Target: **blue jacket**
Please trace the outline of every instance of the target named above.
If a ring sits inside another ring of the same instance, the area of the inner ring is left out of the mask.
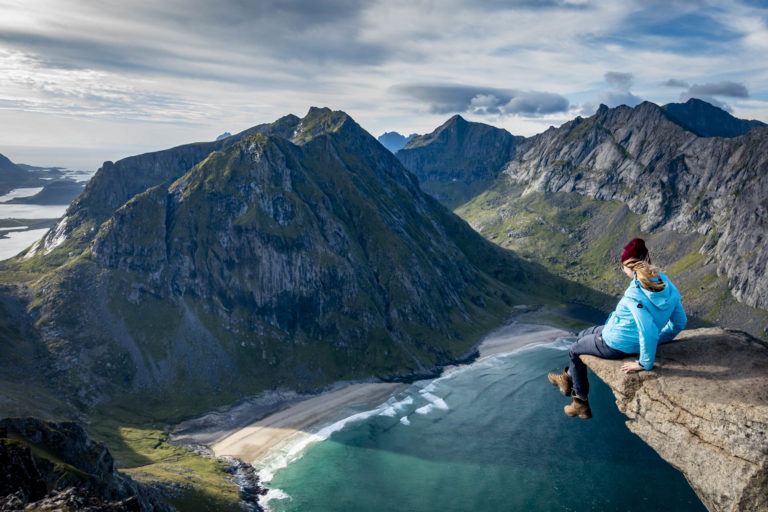
[[[606,344],[615,349],[628,353],[639,353],[639,364],[648,371],[652,368],[658,344],[672,340],[687,325],[687,318],[681,302],[681,295],[666,275],[662,273],[661,278],[667,285],[665,289],[659,292],[652,292],[643,288],[635,277],[614,311],[609,317],[601,334]]]

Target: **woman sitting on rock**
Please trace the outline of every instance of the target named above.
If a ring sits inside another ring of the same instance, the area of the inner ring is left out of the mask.
[[[585,354],[608,359],[621,359],[637,353],[640,359],[622,364],[621,370],[626,373],[652,369],[657,345],[671,340],[686,326],[687,318],[681,302],[679,292],[665,274],[652,264],[643,239],[635,238],[626,245],[620,260],[622,270],[632,281],[605,325],[591,327],[579,333],[577,342],[572,345],[569,352],[570,366],[565,368],[561,374],[551,372],[548,376],[549,382],[560,389],[562,394],[573,398],[573,403],[564,407],[566,415],[588,419],[592,417],[588,399],[589,385],[586,366],[578,356]]]

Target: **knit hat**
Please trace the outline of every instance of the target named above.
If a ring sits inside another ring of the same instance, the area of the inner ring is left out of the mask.
[[[645,260],[650,261],[648,250],[643,239],[637,238],[633,238],[624,248],[620,261],[622,263],[630,259]]]

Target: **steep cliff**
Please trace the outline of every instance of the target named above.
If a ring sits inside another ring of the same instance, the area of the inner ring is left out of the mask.
[[[581,356],[584,361],[614,392],[619,410],[628,416],[627,426],[653,448],[667,461],[682,472],[707,508],[714,512],[755,512],[768,510],[768,373],[768,345],[740,331],[711,328],[683,331],[675,341],[658,347],[654,370],[627,375],[620,371],[621,361],[612,361],[590,356]]]
[[[449,207],[453,208],[463,203],[480,191],[486,188],[497,178],[505,163],[514,157],[517,147],[525,138],[513,136],[505,130],[481,123],[469,122],[457,114],[429,134],[413,137],[396,155],[406,168],[416,175],[423,190],[435,197]]]

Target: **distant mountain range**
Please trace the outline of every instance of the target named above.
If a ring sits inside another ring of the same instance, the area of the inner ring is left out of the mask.
[[[386,132],[378,137],[378,141],[391,152],[394,153],[403,148],[409,140],[417,136],[417,134],[412,134],[406,137],[394,131],[392,132]]]
[[[488,329],[503,322],[513,305],[567,300],[601,305],[606,298],[554,276],[483,239],[464,222],[420,190],[416,179],[383,147],[344,113],[314,108],[303,118],[288,116],[217,142],[193,144],[104,164],[50,234],[19,257],[0,264],[0,282],[15,284],[0,295],[5,324],[0,331],[7,350],[0,364],[4,378],[34,381],[79,408],[112,402],[125,407],[175,407],[195,413],[268,388],[315,389],[339,380],[377,377],[400,378],[432,372],[434,366],[466,355]]]
[[[68,204],[83,191],[84,184],[68,178],[61,178],[64,174],[60,168],[44,168],[21,164],[16,164],[0,153],[0,196],[4,195],[14,189],[44,187],[41,191],[30,197],[10,199],[7,203],[37,204],[41,205],[54,204]]]
[[[736,118],[727,112],[707,102],[692,97],[685,103],[674,103],[666,104],[662,108],[683,126],[701,137],[722,137],[729,138],[738,137],[745,134],[752,128],[768,126],[763,122],[756,120],[745,120]]]
[[[646,102],[634,108],[601,106],[594,116],[574,120],[514,144],[514,152],[456,137],[450,145],[436,139],[422,141],[425,154],[431,147],[429,158],[417,159],[407,156],[413,141],[396,155],[422,181],[422,187],[452,208],[488,238],[504,247],[513,248],[529,260],[542,262],[554,272],[607,292],[618,288],[620,279],[610,269],[625,240],[640,234],[647,237],[659,259],[680,281],[690,308],[700,320],[747,328],[752,334],[767,335],[768,284],[760,277],[768,264],[768,209],[768,127],[757,121],[743,121],[701,100],[690,100],[684,104],[657,105]],[[472,193],[473,197],[462,205],[434,189],[432,169],[457,169],[450,179],[471,184],[479,173],[455,165],[455,155],[465,154],[469,145],[479,156],[477,166],[494,180]],[[456,116],[434,132],[456,123]],[[509,159],[500,165],[499,152]]]

